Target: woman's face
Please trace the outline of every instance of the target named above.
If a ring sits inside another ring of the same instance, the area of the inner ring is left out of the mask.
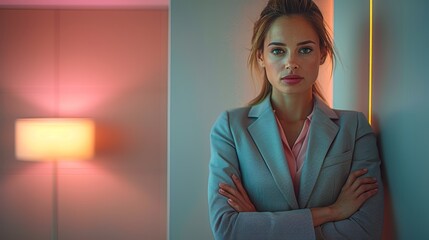
[[[302,16],[297,15],[295,16],[283,16],[276,19],[271,26],[265,38],[263,51],[258,53],[258,62],[265,70],[267,77],[273,88],[273,95],[296,94],[312,94],[312,86],[316,80],[318,75],[319,67],[324,61],[319,44],[319,38],[308,21]]]

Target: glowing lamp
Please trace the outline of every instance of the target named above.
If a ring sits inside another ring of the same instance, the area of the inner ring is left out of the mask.
[[[16,155],[17,159],[31,161],[67,160],[79,160],[90,159],[94,154],[94,139],[95,125],[93,121],[89,119],[75,118],[34,118],[30,119],[17,119],[15,125],[15,137]]]

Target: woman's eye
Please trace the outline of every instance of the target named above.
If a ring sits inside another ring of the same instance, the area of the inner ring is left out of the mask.
[[[274,49],[271,51],[273,55],[280,55],[285,53],[285,51],[281,49]]]
[[[313,50],[310,48],[301,48],[299,51],[299,53],[304,54],[308,54],[312,52]]]

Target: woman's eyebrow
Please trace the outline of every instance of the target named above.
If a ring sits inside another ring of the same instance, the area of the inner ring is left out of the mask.
[[[273,45],[280,46],[286,46],[286,44],[281,42],[272,42],[267,45],[269,46]]]
[[[315,42],[311,40],[306,40],[308,41],[304,41],[297,44],[298,46],[307,44],[312,43],[313,44],[317,44]]]
[[[273,46],[271,45],[280,46],[287,46],[287,44],[280,42],[272,42],[267,45],[269,46]],[[317,44],[313,41],[311,40],[308,40],[300,42],[297,44],[298,46],[307,44],[311,43],[312,44]]]

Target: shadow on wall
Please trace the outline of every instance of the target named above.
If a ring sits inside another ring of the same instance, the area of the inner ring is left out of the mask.
[[[384,149],[382,149],[381,139],[380,134],[377,134],[377,143],[379,151],[380,157],[382,160],[381,168],[381,172],[383,180],[384,188],[384,218],[383,231],[382,240],[392,240],[397,239],[395,230],[396,228],[395,216],[394,215],[391,197],[389,183],[387,175],[386,164],[385,166],[384,159],[385,159],[383,155]],[[378,123],[377,118],[373,116],[372,120],[374,130],[377,130],[374,126]]]
[[[379,118],[378,114],[374,111],[372,118],[372,127],[376,134],[377,138],[377,143],[381,160],[382,160],[381,169],[382,176],[384,185],[384,218],[383,233],[382,240],[393,240],[397,239],[397,235],[396,228],[397,223],[395,220],[394,212],[392,204],[392,197],[391,195],[389,178],[388,178],[384,153],[387,149],[383,149],[382,139],[379,124]],[[380,47],[374,52],[373,62],[377,61],[377,70],[376,74],[373,74],[374,83],[376,83],[376,79],[379,79],[383,77],[382,74],[386,72],[385,59],[386,54],[382,51],[386,48]],[[381,18],[378,18],[374,20],[373,29],[375,37],[373,37],[373,46],[382,46],[383,41],[385,40],[383,36],[384,24]],[[375,101],[379,101],[376,98]],[[378,16],[374,16],[375,18]]]

